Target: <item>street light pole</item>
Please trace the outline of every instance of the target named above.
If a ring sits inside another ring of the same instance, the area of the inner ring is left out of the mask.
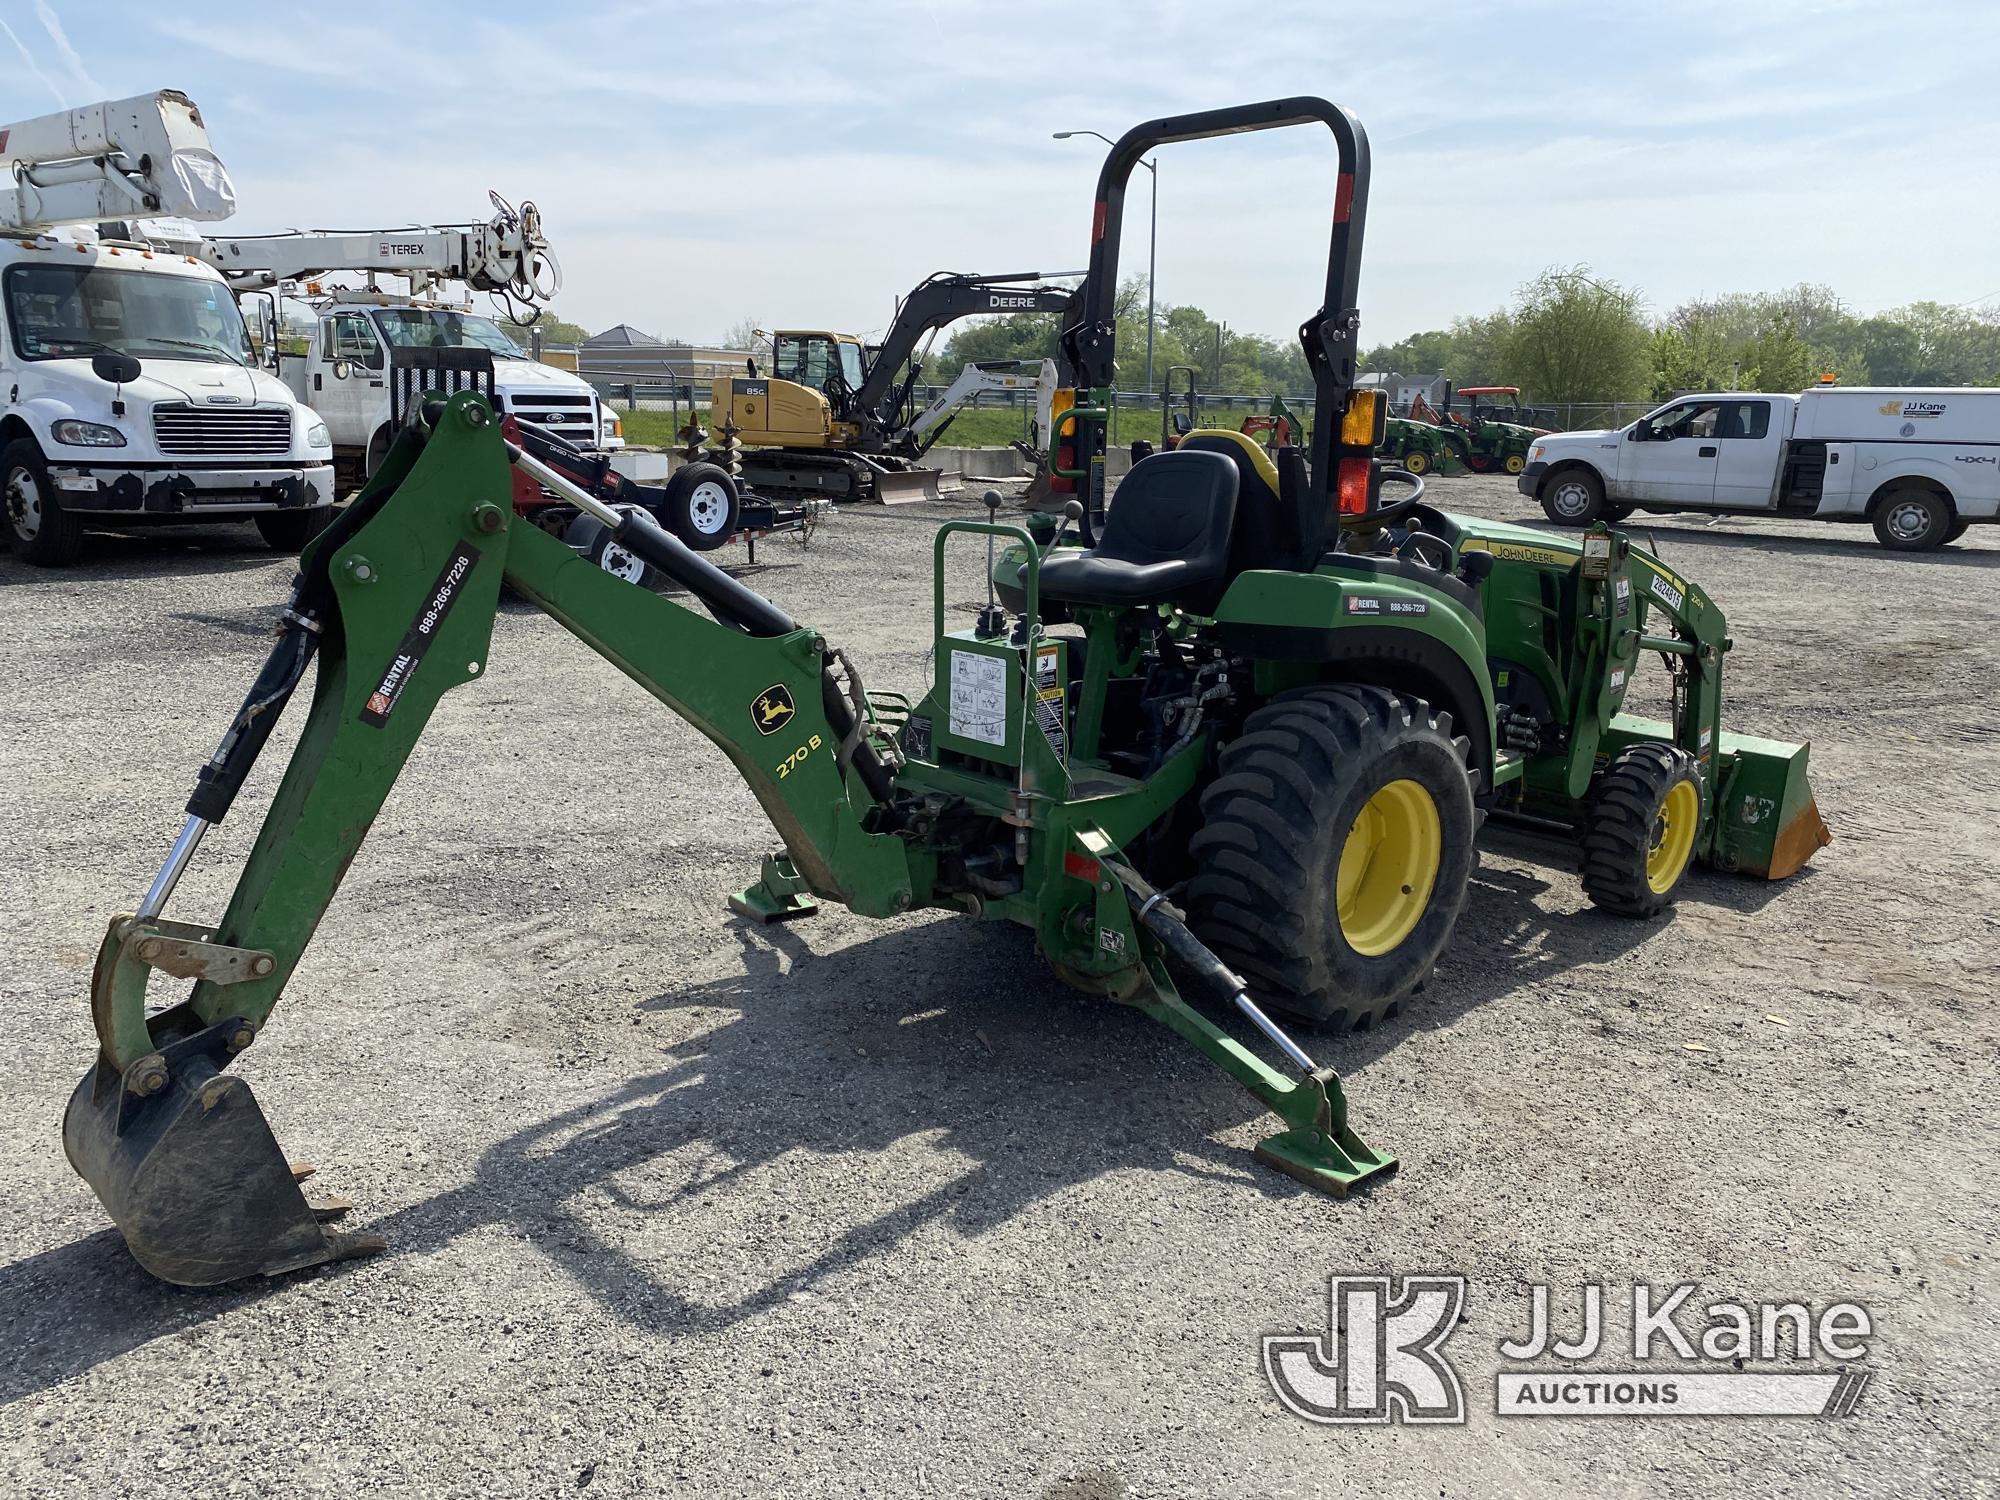
[[[1145,387],[1149,401],[1153,392],[1155,325],[1155,284],[1157,241],[1157,157],[1137,163],[1149,171],[1151,178],[1145,368]],[[1061,140],[1081,135],[1090,136],[1115,146],[1110,138],[1094,130],[1053,132],[1053,138]]]

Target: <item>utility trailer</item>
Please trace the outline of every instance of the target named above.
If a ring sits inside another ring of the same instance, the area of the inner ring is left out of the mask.
[[[620,514],[645,513],[692,550],[704,553],[738,541],[746,546],[747,560],[755,564],[757,541],[772,534],[793,535],[804,547],[832,505],[816,496],[780,501],[744,488],[721,466],[704,462],[687,463],[670,473],[664,485],[649,485],[616,471],[609,456],[580,448],[560,433],[510,415],[502,425],[506,435],[532,457]],[[664,576],[617,540],[604,523],[517,466],[513,481],[514,510],[526,521],[570,545],[605,570],[643,587],[659,587]]]

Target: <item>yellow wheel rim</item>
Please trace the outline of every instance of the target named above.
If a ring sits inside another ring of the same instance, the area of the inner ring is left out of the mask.
[[[1647,857],[1646,874],[1650,889],[1656,894],[1667,894],[1679,880],[1691,856],[1699,817],[1699,798],[1694,783],[1681,780],[1669,789],[1655,818]]]
[[[1505,471],[1510,474],[1519,474],[1525,469],[1525,460],[1519,455],[1511,455],[1504,462]]]
[[[1427,471],[1430,466],[1429,458],[1422,450],[1409,452],[1404,459],[1404,466],[1409,472],[1421,474]]]
[[[1427,909],[1441,862],[1442,843],[1440,815],[1431,794],[1415,780],[1401,779],[1380,787],[1357,815],[1345,841],[1336,874],[1337,913],[1343,938],[1353,951],[1369,958],[1392,951],[1407,938]]]

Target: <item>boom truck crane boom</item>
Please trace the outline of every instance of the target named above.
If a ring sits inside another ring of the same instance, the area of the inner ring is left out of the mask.
[[[504,412],[538,424],[589,453],[623,446],[618,418],[580,376],[528,359],[497,322],[446,296],[452,285],[494,296],[513,322],[532,322],[561,289],[561,273],[534,203],[523,200],[518,210],[498,193],[488,193],[495,213],[486,222],[353,231],[313,231],[205,240],[197,251],[242,296],[268,292],[275,298],[305,292],[316,312],[314,332],[306,354],[282,354],[267,336],[266,360],[293,390],[320,412],[332,434],[335,456],[349,485],[357,483],[380,464],[389,447],[393,416],[390,395],[394,369],[424,358],[436,347],[478,347],[501,361],[495,397]],[[358,274],[366,279],[361,288],[320,287],[318,278]],[[385,275],[402,284],[385,290]]]
[[[0,127],[0,166],[12,179],[12,187],[0,188],[0,233],[145,218],[176,217],[204,222],[226,219],[235,211],[235,192],[226,169],[211,148],[198,107],[182,92],[166,90],[59,112]]]
[[[226,220],[237,205],[229,174],[211,147],[200,111],[184,93],[166,90],[0,125],[0,369],[0,515],[16,557],[40,566],[65,566],[80,554],[87,520],[118,525],[251,519],[271,546],[296,551],[330,518],[336,494],[327,428],[278,379],[254,368],[243,319],[220,274],[194,256],[175,252],[147,220]]]
[[[712,390],[711,431],[722,438],[731,458],[740,444],[742,474],[765,493],[822,495],[837,501],[935,498],[940,474],[915,463],[935,440],[936,427],[957,408],[927,410],[922,427],[910,409],[927,342],[940,329],[968,317],[1029,312],[1065,313],[1074,301],[1074,288],[1054,282],[1081,272],[1030,272],[990,275],[938,272],[925,279],[904,298],[882,342],[870,346],[854,335],[795,329],[775,331],[769,373],[717,379]],[[979,388],[969,387],[957,397],[960,405],[976,398]]]

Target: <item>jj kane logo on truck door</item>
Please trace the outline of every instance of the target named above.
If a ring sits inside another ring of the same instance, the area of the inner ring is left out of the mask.
[[[1878,408],[1881,414],[1892,417],[1900,416],[1906,419],[1934,419],[1942,416],[1947,408],[1947,403],[1935,401],[1900,401],[1892,399]]]

